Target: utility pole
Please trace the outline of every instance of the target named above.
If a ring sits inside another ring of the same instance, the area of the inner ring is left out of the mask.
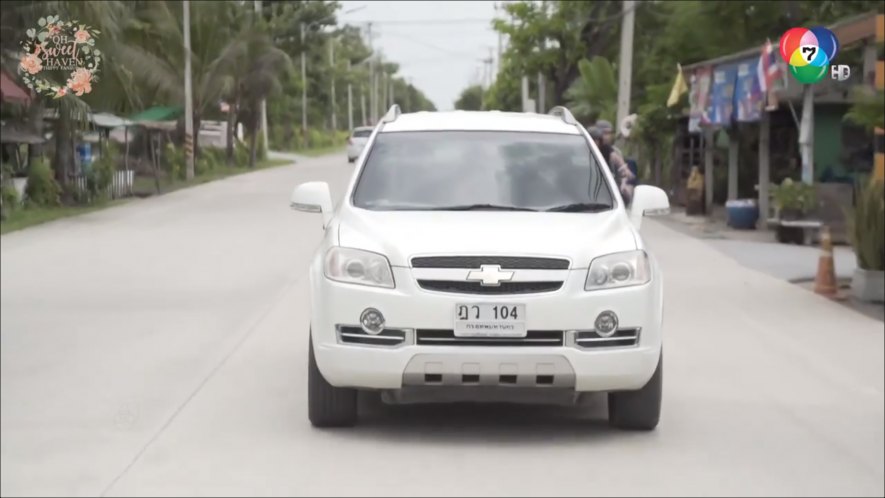
[[[266,155],[269,149],[267,116],[266,109],[266,99],[262,99],[260,106],[261,114],[260,118],[261,120],[261,129],[262,133],[264,154]],[[254,5],[256,14],[261,14],[261,0],[255,0]]]
[[[503,49],[503,34],[499,30],[497,38],[497,55],[496,76],[500,75],[501,69],[501,65]],[[499,6],[499,2],[495,2],[494,7],[496,13],[504,6]]]
[[[186,179],[191,180],[194,176],[194,161],[193,138],[194,129],[193,114],[192,80],[191,53],[190,18],[189,0],[183,1],[183,19],[184,41],[185,63],[185,146],[187,158],[186,171]]]
[[[389,103],[388,108],[395,104],[395,96],[394,79],[392,76],[388,79],[390,80],[389,87]]]
[[[370,89],[370,118],[373,126],[377,120],[377,76],[375,72],[375,64],[376,54],[374,54],[372,28],[372,22],[367,22],[367,35],[368,43],[371,54],[369,62],[370,68]]]
[[[631,97],[630,92],[631,86],[634,27],[636,0],[623,0],[623,19],[622,23],[620,57],[619,70],[619,81],[617,115],[617,120],[614,124],[615,130],[619,129],[620,124],[629,113]]]
[[[381,115],[387,107],[387,95],[388,97],[387,88],[387,82],[388,76],[386,71],[382,67],[381,76],[381,93],[380,97],[381,107],[378,111],[378,114]]]
[[[334,50],[335,38],[330,38],[329,50],[330,56],[331,84],[331,123],[333,131],[337,131],[337,112],[335,88],[335,73]]]
[[[304,23],[300,23],[300,30],[301,54],[301,68],[302,90],[302,96],[301,100],[302,108],[302,130],[304,143],[306,146],[308,141],[307,122],[307,87],[308,83],[306,74],[305,37],[304,29],[305,29]]]
[[[545,80],[543,72],[539,71],[537,75],[538,98],[537,100],[539,113],[545,113],[546,109],[545,105],[546,95]],[[542,0],[541,5],[545,19],[547,14],[546,2]],[[546,39],[542,39],[540,50],[543,53],[546,49]]]
[[[377,123],[378,119],[379,95],[378,96],[379,84],[379,75],[376,71],[373,74],[372,86],[371,101],[371,123],[373,127]]]
[[[347,92],[348,120],[348,131],[351,131],[353,128],[353,116],[352,93],[352,85],[350,81],[351,69],[351,62],[348,57],[347,64],[347,73],[348,77]]]
[[[527,76],[523,76],[521,80],[521,88],[522,104],[523,112],[530,112],[529,107],[529,82]]]
[[[362,120],[360,125],[364,126],[367,124],[366,115],[366,105],[365,94],[361,85],[360,90],[360,94],[361,116]]]

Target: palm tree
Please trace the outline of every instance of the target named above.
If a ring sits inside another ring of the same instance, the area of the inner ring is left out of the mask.
[[[218,104],[221,97],[229,92],[232,85],[231,70],[238,58],[239,42],[237,35],[238,11],[246,8],[233,2],[192,1],[191,6],[191,45],[193,109],[194,130],[200,130],[201,118],[210,107]],[[146,3],[138,16],[137,30],[141,33],[141,45],[123,44],[115,50],[126,70],[130,72],[148,89],[173,102],[184,103],[184,53],[181,2],[158,1]],[[199,132],[194,135],[194,152],[199,151],[198,142]]]
[[[250,167],[255,168],[257,148],[257,139],[260,123],[260,103],[272,95],[280,92],[282,88],[282,77],[288,75],[292,70],[292,61],[286,52],[274,46],[273,40],[269,34],[263,21],[259,20],[249,31],[244,38],[245,49],[242,53],[246,62],[245,66],[238,67],[238,82],[235,101],[247,118],[247,129],[250,135]],[[230,125],[229,133],[233,132]]]
[[[566,93],[569,107],[576,116],[583,119],[605,119],[611,121],[615,120],[617,101],[617,83],[611,63],[603,57],[595,56],[592,60],[582,59],[578,64],[580,77],[576,79]]]

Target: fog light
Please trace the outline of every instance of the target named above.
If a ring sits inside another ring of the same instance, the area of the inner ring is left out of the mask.
[[[595,332],[602,337],[610,337],[616,332],[618,325],[618,319],[616,314],[611,311],[604,311],[597,316],[595,323]]]
[[[377,335],[384,329],[385,321],[383,316],[380,311],[372,308],[367,308],[362,313],[360,317],[360,322],[363,330],[368,334],[373,335]]]

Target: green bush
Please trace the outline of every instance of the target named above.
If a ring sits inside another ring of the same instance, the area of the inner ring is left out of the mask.
[[[235,148],[234,155],[235,167],[244,167],[248,166],[249,162],[250,154],[248,145],[243,142],[237,142]]]
[[[885,271],[885,197],[885,187],[882,181],[874,181],[859,189],[855,207],[847,212],[847,223],[852,245],[856,253],[858,267],[865,270]]]
[[[806,214],[815,208],[817,204],[816,192],[813,185],[810,185],[803,182],[794,182],[791,178],[787,178],[779,185],[772,185],[771,192],[775,207],[780,211],[787,210],[794,210]]]
[[[194,167],[194,172],[195,176],[199,176],[211,172],[213,169],[213,165],[212,160],[210,156],[206,154],[202,154],[195,162]]]
[[[267,152],[264,146],[264,138],[263,133],[259,133],[258,136],[256,146],[257,149],[256,154],[256,161],[262,161],[267,159]]]
[[[17,191],[13,185],[4,183],[5,184],[0,185],[0,219],[5,220],[11,212],[15,211],[19,206],[19,200]]]
[[[101,198],[105,197],[114,177],[119,153],[115,145],[109,144],[104,154],[97,160],[92,163],[91,167],[86,175],[88,192],[92,198]]]
[[[167,143],[165,149],[162,160],[163,167],[170,179],[184,179],[186,174],[185,167],[185,158],[183,148],[177,148],[171,143]]]
[[[26,193],[27,203],[39,206],[54,206],[60,204],[60,200],[61,188],[55,180],[53,170],[45,159],[41,158],[37,158],[32,161],[29,172]]]

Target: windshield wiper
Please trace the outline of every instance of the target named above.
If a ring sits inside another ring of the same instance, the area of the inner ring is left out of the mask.
[[[489,204],[468,204],[466,205],[436,206],[396,207],[392,209],[399,210],[435,211],[479,211],[483,210],[498,211],[536,211],[535,209],[513,206]]]
[[[589,202],[590,203],[574,203],[550,208],[545,210],[549,212],[597,212],[611,209],[613,206],[609,204]]]

